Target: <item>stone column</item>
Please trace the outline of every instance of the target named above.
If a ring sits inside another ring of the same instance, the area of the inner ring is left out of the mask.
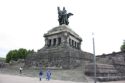
[[[79,49],[81,49],[81,42],[79,42]]]
[[[71,46],[71,39],[69,37],[69,46]]]
[[[52,47],[54,43],[54,39],[51,39],[51,45]]]
[[[56,45],[58,45],[59,41],[58,37],[57,39],[56,37]]]
[[[76,47],[76,41],[75,43],[75,49]]]
[[[81,44],[77,43],[77,48],[80,49],[80,45]]]
[[[76,43],[76,49],[77,47],[77,41]]]
[[[49,45],[48,44],[48,38],[45,38],[45,46]]]

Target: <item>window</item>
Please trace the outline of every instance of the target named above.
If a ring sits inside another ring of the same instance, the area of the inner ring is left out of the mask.
[[[58,38],[58,45],[62,44],[61,43],[61,38]]]
[[[72,39],[72,46],[74,46],[74,41]]]
[[[75,47],[78,47],[76,45],[76,41],[75,43]]]
[[[71,47],[71,39],[69,39],[69,44]]]
[[[48,47],[52,46],[51,45],[51,39],[49,39],[48,42]]]
[[[53,41],[53,46],[57,45],[56,44],[56,38],[54,38]]]

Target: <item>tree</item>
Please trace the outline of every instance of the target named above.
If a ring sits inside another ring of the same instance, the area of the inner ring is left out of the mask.
[[[11,60],[17,61],[18,59],[18,50],[14,50],[12,51]]]
[[[22,48],[21,48],[17,50],[16,49],[14,50],[10,50],[7,55],[6,58],[6,62],[8,63],[12,60],[17,61],[19,59],[25,59],[29,54],[34,52],[34,50],[29,50]]]
[[[9,51],[6,57],[6,62],[9,63],[11,59],[12,55],[12,51]]]
[[[20,48],[18,51],[18,55],[20,59],[25,59],[28,54],[28,51],[26,49]]]
[[[121,48],[120,48],[122,52],[125,52],[125,39],[122,46],[121,44]]]

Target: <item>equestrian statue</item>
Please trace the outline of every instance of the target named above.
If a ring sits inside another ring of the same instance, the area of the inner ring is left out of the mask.
[[[58,11],[58,17],[59,25],[65,24],[68,25],[69,23],[68,18],[74,14],[70,13],[67,14],[67,11],[66,11],[64,6],[62,11],[61,12],[60,7],[57,7]]]

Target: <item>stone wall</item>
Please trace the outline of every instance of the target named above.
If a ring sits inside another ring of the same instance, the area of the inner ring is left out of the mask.
[[[115,68],[119,73],[119,74],[124,75],[125,75],[125,52],[114,52],[110,54],[104,54],[100,56],[97,56],[97,62],[100,63],[110,64],[114,66]]]
[[[81,61],[86,60],[92,60],[90,59],[91,55],[88,55],[88,58],[85,54],[84,56],[85,53],[77,49],[75,49],[71,47],[67,46],[69,47],[67,47],[63,45],[64,46],[60,46],[53,48],[55,47],[49,48],[45,47],[38,51],[38,52],[31,55],[29,56],[31,57],[26,57],[28,58],[24,61],[26,61],[26,65],[29,66],[35,66],[39,67],[40,63],[41,64],[47,67],[52,67],[54,66],[66,69],[69,68],[74,68],[79,66],[84,63],[81,63]]]
[[[96,70],[97,74],[96,72],[97,76],[97,80],[102,81],[108,81],[121,80],[125,80],[125,53],[123,52],[114,52],[110,54],[105,54],[97,56],[96,61],[96,66],[97,72]],[[85,74],[92,77],[94,76],[94,70],[93,72],[94,66],[94,64],[92,63],[88,63],[85,68]]]

